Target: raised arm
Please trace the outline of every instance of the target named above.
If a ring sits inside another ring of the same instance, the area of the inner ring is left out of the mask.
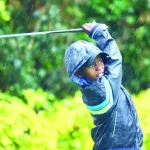
[[[95,22],[93,22],[91,23],[82,25],[83,28],[90,37],[96,40],[96,45],[103,51],[107,53],[108,53],[111,58],[105,65],[105,76],[109,81],[111,85],[113,93],[114,100],[116,100],[118,96],[118,92],[121,86],[122,76],[122,57],[119,50],[117,45],[114,39],[112,38],[107,29],[108,27],[104,24],[99,24]]]

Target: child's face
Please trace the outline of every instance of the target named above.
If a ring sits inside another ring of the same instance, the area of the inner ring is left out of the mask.
[[[93,65],[92,65],[88,67],[83,67],[80,73],[76,73],[80,76],[78,77],[83,77],[90,80],[97,80],[95,79],[100,78],[104,75],[104,71],[105,67],[104,69],[104,64],[101,58],[100,57],[99,55],[94,61]]]

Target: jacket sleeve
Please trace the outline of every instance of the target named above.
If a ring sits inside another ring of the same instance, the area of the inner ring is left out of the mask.
[[[108,80],[110,83],[112,90],[113,96],[113,100],[115,103],[118,98],[118,94],[121,86],[122,78],[122,57],[117,45],[114,39],[112,38],[107,29],[107,26],[104,24],[96,24],[92,29],[89,34],[90,37],[96,40],[96,44],[102,51],[108,53],[110,57],[110,59],[105,65],[105,76]]]
[[[84,88],[80,88],[80,89],[82,93],[82,98],[84,102],[86,107],[90,110],[91,114],[96,115],[100,115],[105,113],[108,112],[113,105],[113,99],[111,87],[108,80],[103,76],[101,79],[97,79],[99,80],[92,83],[94,84],[91,84],[91,85]]]

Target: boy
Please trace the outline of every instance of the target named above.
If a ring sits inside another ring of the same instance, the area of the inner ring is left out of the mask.
[[[105,24],[99,24],[95,22],[83,24],[82,27],[87,34],[92,38],[96,40],[97,47],[91,43],[84,41],[78,41],[74,43],[68,47],[65,53],[65,64],[67,72],[72,80],[78,85],[80,90],[82,93],[82,98],[85,105],[90,111],[94,121],[95,126],[92,130],[91,134],[94,141],[94,145],[93,150],[141,150],[142,145],[143,141],[143,136],[142,131],[140,127],[137,115],[134,105],[130,96],[126,89],[121,85],[122,79],[122,57],[115,41],[110,35]]]

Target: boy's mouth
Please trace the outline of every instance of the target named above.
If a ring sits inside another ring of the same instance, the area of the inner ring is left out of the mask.
[[[101,77],[104,75],[104,72],[98,72],[97,76],[100,78]]]

